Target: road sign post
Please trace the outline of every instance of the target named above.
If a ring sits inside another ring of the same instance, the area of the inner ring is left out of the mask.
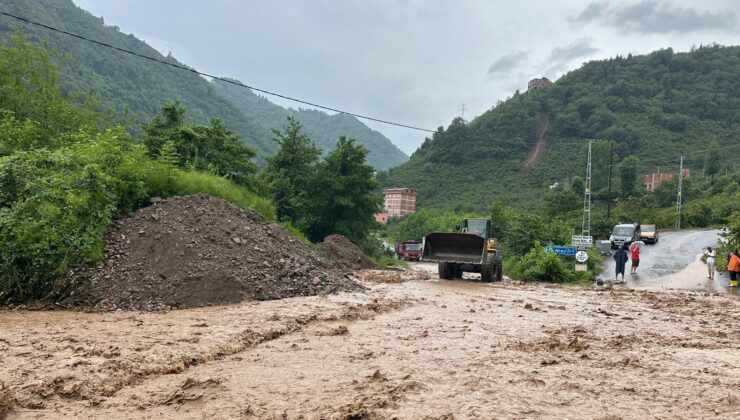
[[[592,236],[584,235],[573,235],[572,238],[572,245],[580,249],[580,248],[584,248],[584,249],[589,247],[592,246],[593,242],[593,238]]]
[[[585,263],[588,259],[588,255],[586,251],[582,250],[579,250],[575,255],[576,261],[578,261],[580,263]]]
[[[559,255],[566,256],[576,256],[577,252],[577,248],[570,246],[563,246],[549,245],[545,248],[547,252],[555,253]]]

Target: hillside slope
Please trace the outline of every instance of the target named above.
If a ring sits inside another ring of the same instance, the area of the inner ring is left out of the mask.
[[[377,169],[387,169],[398,165],[408,160],[407,156],[388,139],[380,133],[369,128],[352,116],[341,114],[330,115],[324,112],[310,109],[300,109],[284,108],[271,102],[265,98],[256,94],[247,88],[241,88],[218,80],[212,82],[213,86],[218,94],[229,101],[245,114],[251,116],[263,127],[270,129],[281,129],[285,126],[287,117],[292,117],[300,121],[309,137],[314,141],[317,146],[325,152],[332,150],[341,134],[354,139],[369,150],[368,162]]]
[[[0,17],[0,40],[21,29],[26,38],[34,42],[46,42],[51,46],[69,57],[60,70],[62,88],[68,92],[85,92],[93,90],[98,93],[105,104],[117,110],[127,109],[138,122],[146,121],[158,112],[163,102],[178,100],[188,109],[188,118],[201,123],[215,117],[221,118],[229,128],[239,134],[245,143],[256,148],[259,154],[268,154],[274,152],[275,148],[269,132],[215,93],[209,82],[197,75],[98,46],[61,34],[21,23],[6,17]],[[172,56],[164,57],[146,43],[132,35],[121,33],[117,27],[104,25],[103,19],[96,17],[74,5],[71,0],[0,0],[0,10],[15,14],[142,54],[180,64]]]
[[[685,165],[697,174],[701,174],[705,156],[703,152],[711,141],[717,141],[721,147],[740,146],[740,47],[704,46],[687,53],[675,53],[670,48],[642,56],[630,56],[590,62],[564,76],[547,89],[517,95],[468,123],[456,118],[447,129],[438,131],[413,154],[408,162],[379,176],[384,185],[417,188],[419,207],[469,211],[481,211],[497,200],[523,208],[535,205],[551,182],[578,175],[584,177],[586,164],[586,139],[605,140],[595,142],[593,154],[593,190],[595,200],[604,199],[609,159],[609,140],[614,144],[615,165],[630,154],[640,159],[640,173],[677,171],[679,154],[686,155]],[[521,171],[523,163],[537,143],[538,126],[543,114],[553,121],[552,139],[545,153],[525,171]],[[721,165],[733,169],[733,154],[723,154]]]
[[[70,93],[94,91],[100,95],[104,105],[118,111],[127,110],[137,123],[145,122],[158,112],[163,103],[177,100],[188,109],[188,118],[202,124],[217,116],[247,144],[255,148],[261,158],[276,152],[276,144],[272,139],[271,127],[283,127],[287,115],[297,116],[316,143],[327,152],[332,149],[341,134],[354,138],[370,150],[369,160],[376,168],[383,169],[395,166],[407,160],[407,156],[382,135],[353,118],[341,115],[330,116],[322,112],[307,110],[287,110],[245,89],[239,89],[231,95],[218,85],[192,73],[153,62],[20,22],[0,15],[0,42],[20,29],[26,38],[35,43],[45,42],[69,58],[60,68],[61,85],[64,91]],[[0,0],[0,10],[30,19],[145,55],[181,65],[172,55],[165,57],[134,35],[122,33],[116,26],[105,26],[103,18],[96,17],[74,5],[71,0]]]

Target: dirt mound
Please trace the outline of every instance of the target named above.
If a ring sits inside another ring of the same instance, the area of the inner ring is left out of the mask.
[[[336,234],[327,236],[322,243],[318,244],[318,248],[324,253],[334,266],[343,271],[350,271],[364,269],[376,269],[380,267],[364,254],[362,250],[344,236]]]
[[[155,310],[171,307],[181,308],[232,303],[244,300],[266,300],[344,291],[356,291],[362,289],[359,285],[319,258],[304,244],[277,225],[269,222],[255,212],[246,212],[221,199],[205,195],[195,195],[155,201],[152,205],[116,222],[107,233],[104,263],[95,276],[89,297],[96,306],[103,309],[128,308]]]

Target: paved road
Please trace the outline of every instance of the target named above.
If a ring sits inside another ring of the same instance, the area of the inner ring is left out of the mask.
[[[702,289],[713,291],[725,291],[728,283],[727,277],[717,275],[713,283],[707,277],[706,267],[698,258],[707,246],[715,246],[719,239],[720,230],[684,230],[677,232],[662,232],[658,244],[643,247],[641,255],[640,266],[636,275],[629,275],[631,261],[627,262],[626,273],[627,287],[652,289],[657,288]],[[606,279],[614,279],[615,261],[610,257],[605,258],[605,269],[599,278]]]

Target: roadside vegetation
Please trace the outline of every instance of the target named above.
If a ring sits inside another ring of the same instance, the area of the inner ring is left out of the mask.
[[[113,220],[149,204],[151,198],[204,193],[222,198],[244,209],[253,209],[268,219],[278,221],[302,239],[316,242],[333,233],[343,234],[357,243],[380,249],[379,240],[369,242],[375,226],[372,215],[380,204],[372,167],[366,164],[367,150],[350,139],[340,138],[335,149],[323,159],[295,121],[288,121],[285,133],[274,132],[280,150],[262,174],[252,161],[256,152],[247,146],[217,118],[203,124],[188,122],[185,107],[177,103],[164,103],[160,113],[133,135],[130,127],[122,123],[124,117],[102,107],[95,94],[62,93],[58,80],[58,70],[69,61],[49,48],[34,45],[18,34],[0,46],[0,244],[0,303],[54,298],[76,281],[84,281],[85,270],[99,263],[103,257],[104,233]]]
[[[511,278],[524,280],[562,282],[584,281],[592,279],[600,273],[602,257],[594,251],[590,251],[587,272],[574,274],[575,259],[571,257],[563,257],[545,252],[545,245],[562,245],[570,243],[571,237],[577,231],[573,220],[564,216],[551,218],[544,214],[517,211],[500,203],[493,204],[487,213],[475,214],[460,214],[453,212],[443,212],[431,210],[423,210],[392,221],[387,227],[385,233],[391,243],[406,240],[420,240],[427,234],[433,232],[453,232],[457,223],[467,217],[482,217],[492,219],[493,236],[499,241],[499,245],[504,257],[504,273]]]
[[[390,241],[419,240],[428,233],[438,231],[454,232],[456,223],[467,217],[486,217],[491,219],[504,256],[504,273],[514,279],[553,281],[580,281],[594,278],[599,274],[601,257],[595,250],[590,251],[587,273],[573,273],[574,258],[562,257],[544,252],[544,245],[569,245],[572,235],[581,233],[583,185],[581,178],[575,177],[571,185],[548,189],[542,198],[539,206],[526,210],[513,207],[502,200],[494,202],[485,213],[460,213],[451,211],[423,210],[392,221],[385,230]],[[740,230],[740,174],[734,176],[696,177],[683,179],[683,197],[682,228],[729,227],[726,242],[740,245],[737,234]],[[596,200],[592,212],[591,231],[596,240],[607,239],[614,225],[623,221],[657,224],[660,229],[674,230],[677,219],[675,204],[677,187],[675,179],[662,183],[654,192],[648,192],[641,188],[636,173],[631,179],[625,178],[621,183],[634,182],[634,188],[615,200],[608,219],[605,206]],[[712,154],[711,150],[706,153],[709,162]]]

